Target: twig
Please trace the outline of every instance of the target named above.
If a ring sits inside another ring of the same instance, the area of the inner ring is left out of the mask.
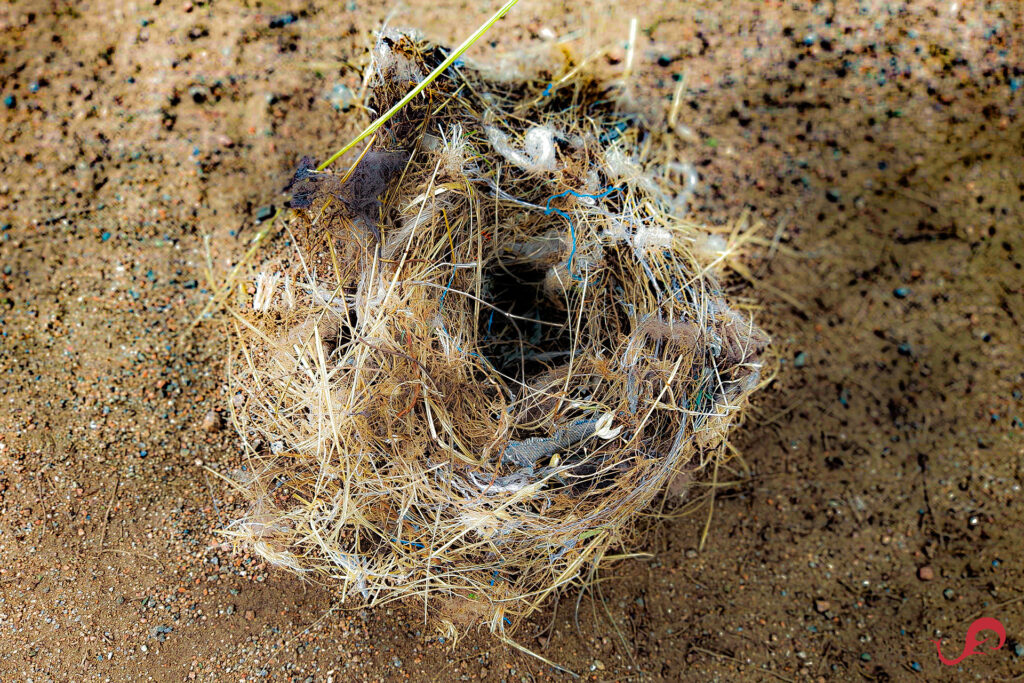
[[[108,501],[104,517],[104,522],[99,547],[104,547],[109,524],[112,505],[118,491],[120,479],[118,474],[115,479],[115,485]]]

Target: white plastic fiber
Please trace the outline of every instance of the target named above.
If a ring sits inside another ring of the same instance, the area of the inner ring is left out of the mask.
[[[509,142],[505,133],[492,126],[485,126],[485,130],[489,140],[494,149],[512,164],[528,172],[554,171],[558,169],[554,141],[555,133],[551,128],[544,126],[533,126],[526,132],[523,151],[516,150]]]

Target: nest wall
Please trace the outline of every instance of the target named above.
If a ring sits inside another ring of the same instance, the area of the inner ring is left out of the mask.
[[[711,267],[725,248],[721,238],[685,218],[697,173],[675,156],[671,133],[624,104],[622,87],[590,76],[568,59],[552,67],[508,76],[461,63],[449,69],[379,131],[357,161],[342,172],[316,172],[313,160],[303,160],[290,186],[292,213],[285,226],[300,249],[265,265],[235,316],[239,344],[230,364],[234,418],[250,458],[237,484],[252,506],[228,531],[275,565],[334,586],[344,597],[372,604],[411,597],[432,604],[448,629],[481,622],[498,631],[513,630],[553,592],[591,577],[610,547],[630,546],[637,516],[662,494],[669,480],[683,483],[722,456],[725,439],[760,381],[767,338],[726,296]],[[368,75],[373,109],[385,111],[445,57],[445,49],[392,31],[379,37]]]

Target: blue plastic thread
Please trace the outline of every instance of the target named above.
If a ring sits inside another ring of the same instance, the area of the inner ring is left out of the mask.
[[[619,187],[613,187],[604,189],[601,193],[593,194],[578,193],[572,190],[567,190],[561,193],[553,195],[548,198],[545,208],[545,215],[549,215],[554,212],[564,218],[569,224],[572,245],[567,265],[567,269],[571,277],[579,282],[580,278],[572,274],[572,266],[577,247],[574,225],[568,214],[561,210],[551,206],[552,200],[558,198],[571,195],[577,198],[588,198],[596,200],[602,199],[612,193],[623,189]]]
[[[484,339],[485,341],[490,335],[494,314],[495,312],[493,308],[490,313],[485,334]]]
[[[448,284],[444,290],[440,298],[439,303],[439,310],[443,308],[445,298],[453,283],[455,275],[455,270],[453,269],[451,277]]]

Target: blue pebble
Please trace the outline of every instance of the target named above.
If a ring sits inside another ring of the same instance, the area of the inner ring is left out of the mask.
[[[804,352],[800,352],[795,356],[794,361],[794,367],[801,368],[805,366],[807,361],[807,354]]]
[[[893,294],[896,298],[903,299],[910,295],[911,291],[908,287],[899,287],[893,290]]]
[[[1024,643],[1017,643],[1014,648],[1014,654],[1017,658],[1024,657]]]
[[[295,14],[290,13],[271,18],[269,25],[270,28],[280,28],[295,22],[299,19]]]
[[[101,235],[101,240],[104,242],[108,241],[111,237],[111,233],[107,231],[106,231]]]
[[[4,97],[4,105],[9,109],[15,108],[17,102],[16,97],[12,94],[10,94]]]
[[[919,662],[913,661],[910,665],[912,669],[916,672],[918,672],[922,671],[922,666]]]

